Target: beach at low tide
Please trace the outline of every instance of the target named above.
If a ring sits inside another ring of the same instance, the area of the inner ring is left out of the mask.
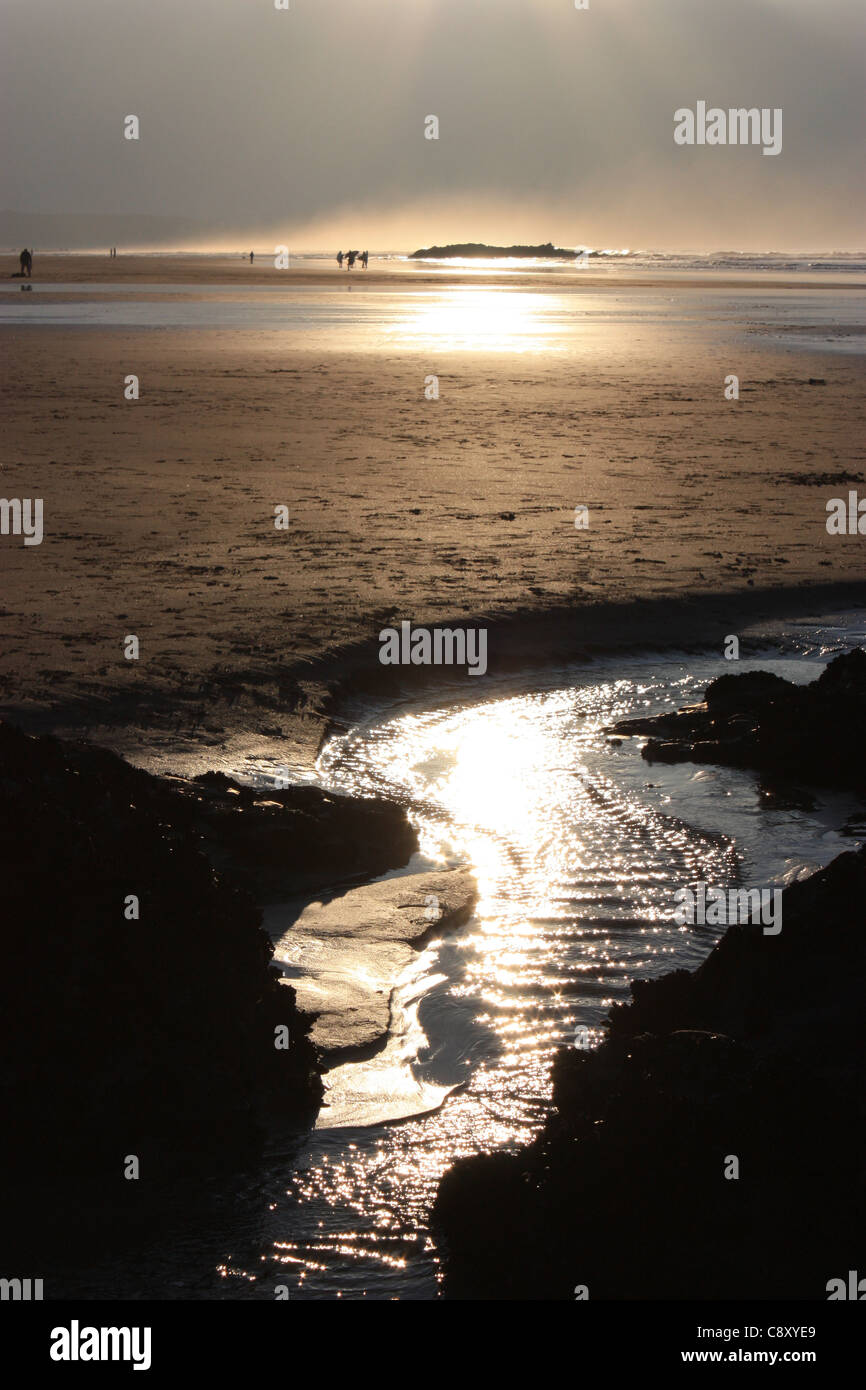
[[[157,773],[221,772],[265,787],[276,772],[338,794],[389,796],[409,812],[422,848],[391,882],[358,891],[359,931],[384,895],[397,918],[415,912],[418,942],[355,941],[345,928],[346,904],[275,904],[265,914],[279,965],[309,1008],[319,999],[319,1044],[335,1048],[317,1126],[296,1152],[271,1154],[217,1196],[231,1218],[217,1236],[209,1218],[176,1249],[158,1240],[131,1264],[124,1250],[57,1273],[62,1295],[256,1298],[288,1279],[294,1298],[435,1298],[440,1274],[428,1216],[438,1180],[459,1156],[528,1143],[547,1113],[551,1057],[582,1026],[594,1042],[629,981],[702,961],[714,936],[684,936],[669,920],[673,885],[692,873],[724,881],[789,883],[853,842],[844,799],[767,806],[747,774],[647,769],[637,747],[607,739],[610,719],[700,698],[705,681],[731,668],[722,653],[729,634],[743,637],[743,656],[803,681],[862,633],[863,537],[827,533],[827,501],[866,490],[863,456],[865,281],[852,271],[448,266],[398,262],[351,275],[323,262],[287,270],[215,258],[40,256],[31,293],[9,280],[0,294],[0,333],[12,368],[3,381],[4,496],[42,499],[42,542],[3,536],[2,714],[27,728],[88,738]],[[485,626],[486,674],[381,665],[378,634],[406,623]],[[428,874],[456,868],[478,885],[477,911],[453,934],[427,933]],[[362,1006],[376,1052],[340,1061]]]
[[[262,723],[272,727],[275,707],[316,743],[317,684],[323,668],[393,624],[553,615],[563,650],[618,626],[604,621],[604,606],[739,594],[748,605],[762,592],[863,579],[862,539],[826,533],[826,502],[863,485],[863,404],[866,286],[858,274],[749,271],[670,272],[445,266],[390,260],[350,274],[325,261],[299,262],[284,273],[236,258],[51,256],[36,253],[33,293],[0,295],[0,335],[10,367],[3,380],[4,495],[43,499],[44,537],[39,547],[4,537],[2,700],[7,712],[64,725],[173,720],[166,761],[195,709],[193,740],[218,747],[230,723],[211,708],[219,686],[272,687]],[[124,660],[123,638],[140,636],[139,660]],[[725,398],[730,374],[738,377],[739,399]],[[587,528],[574,526],[578,506],[590,509]],[[288,508],[288,529],[274,526],[279,507]]]

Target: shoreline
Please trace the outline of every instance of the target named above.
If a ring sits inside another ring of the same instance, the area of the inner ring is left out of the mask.
[[[344,285],[396,288],[418,286],[440,288],[445,281],[463,286],[491,285],[565,289],[585,285],[598,289],[621,290],[651,288],[663,282],[666,287],[736,289],[792,289],[864,291],[866,275],[840,266],[811,270],[693,266],[687,269],[660,264],[636,266],[599,260],[588,265],[548,267],[541,264],[531,266],[453,263],[443,259],[418,260],[371,257],[370,269],[341,270],[334,260],[307,261],[303,253],[290,254],[288,268],[275,269],[273,254],[256,253],[257,261],[250,265],[247,255],[224,253],[175,253],[121,252],[113,259],[100,252],[37,251],[32,279],[21,281],[15,273],[18,253],[0,252],[0,283],[71,284],[90,286],[100,282],[119,285],[152,284],[188,285],[191,293],[202,292],[210,286],[234,286],[292,290],[304,286],[326,288]]]
[[[291,667],[244,672],[245,700],[238,698],[238,671],[212,672],[204,677],[209,719],[225,720],[221,738],[201,727],[202,688],[185,699],[183,689],[143,685],[133,692],[108,685],[40,709],[28,700],[0,702],[0,717],[28,732],[75,739],[86,729],[86,742],[107,748],[156,773],[189,776],[226,768],[227,759],[258,756],[278,760],[278,749],[291,749],[291,767],[310,772],[327,738],[346,729],[346,713],[357,698],[412,699],[472,704],[490,694],[484,678],[459,681],[451,667],[380,665],[378,641],[369,639]],[[441,626],[487,625],[489,666],[498,693],[506,694],[509,679],[524,684],[530,674],[621,652],[723,651],[725,639],[734,628],[866,609],[865,581],[718,593],[711,601],[699,593],[663,598],[528,610],[490,619],[482,615],[437,620]],[[295,707],[280,704],[280,690],[295,689]],[[258,734],[249,727],[253,717],[263,724]],[[267,721],[279,717],[279,730]]]

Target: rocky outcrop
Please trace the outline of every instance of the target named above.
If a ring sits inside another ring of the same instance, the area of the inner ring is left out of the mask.
[[[839,856],[828,868],[784,891],[782,933],[766,937],[759,926],[732,926],[699,969],[632,985],[632,1003],[612,1009],[608,1039],[594,1052],[561,1051],[556,1059],[551,1117],[534,1143],[518,1155],[491,1155],[458,1162],[440,1184],[434,1215],[445,1258],[447,1297],[469,1299],[573,1299],[584,1285],[590,1299],[825,1299],[827,1282],[861,1263],[864,1198],[862,1161],[854,1141],[864,1122],[866,1033],[862,1005],[866,983],[866,950],[862,906],[866,892],[866,850]]]
[[[704,703],[654,718],[622,720],[610,730],[617,735],[649,735],[642,756],[649,761],[712,763],[760,771],[764,780],[850,789],[866,793],[866,741],[859,734],[866,723],[866,651],[858,649],[834,659],[815,682],[799,687],[767,671],[723,676],[708,685]]]
[[[317,1053],[307,1034],[309,1022],[270,967],[272,947],[252,897],[214,863],[242,867],[254,892],[276,883],[300,891],[333,853],[334,872],[375,872],[407,857],[416,841],[402,812],[383,803],[353,803],[308,789],[260,792],[211,777],[185,783],[150,776],[104,750],[26,734],[0,724],[0,855],[4,884],[4,963],[0,978],[0,1101],[8,1138],[0,1150],[5,1232],[21,1217],[31,1232],[41,1204],[59,1234],[64,1215],[95,1192],[108,1216],[135,1193],[139,1214],[155,1190],[188,1177],[200,1183],[253,1157],[267,1132],[299,1130],[313,1121],[322,1095]],[[32,1205],[21,1198],[22,1190],[59,1191],[64,1200]],[[130,1156],[139,1160],[138,1182],[123,1176]]]
[[[432,937],[456,929],[470,919],[478,896],[472,873],[454,869],[407,875],[365,885],[324,903],[311,903],[286,929],[281,925],[282,910],[275,909],[266,914],[267,929],[278,938],[274,961],[290,972],[285,982],[293,984],[301,1009],[316,1016],[310,1035],[330,1066],[348,1057],[367,1055],[383,1044],[389,1030],[393,985],[421,946]]]
[[[556,259],[573,258],[577,255],[574,249],[555,248],[551,242],[535,246],[517,245],[509,247],[500,247],[477,243],[464,243],[420,249],[411,254],[410,258],[421,259],[468,258],[476,257],[485,258],[551,258]],[[586,255],[597,255],[593,251]]]
[[[188,823],[198,832],[215,863],[227,869],[262,902],[286,897],[287,891],[298,892],[356,877],[377,875],[405,865],[418,846],[417,836],[401,807],[380,799],[359,799],[327,792],[311,786],[293,786],[286,789],[253,787],[237,783],[221,773],[211,772],[191,780],[168,779],[168,788],[178,791]]]

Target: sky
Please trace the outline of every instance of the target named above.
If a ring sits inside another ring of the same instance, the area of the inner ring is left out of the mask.
[[[856,0],[593,0],[585,11],[564,0],[291,0],[288,12],[261,0],[0,0],[0,208],[17,212],[85,215],[99,243],[100,215],[161,218],[141,224],[138,244],[219,246],[286,244],[295,250],[353,245],[401,251],[448,241],[552,242],[564,246],[720,250],[863,249],[866,244],[863,166],[866,3]],[[783,108],[783,147],[776,158],[753,146],[677,146],[673,112],[702,100],[709,106]],[[140,120],[140,140],[124,140],[124,117]],[[438,117],[439,140],[425,140],[425,118]]]

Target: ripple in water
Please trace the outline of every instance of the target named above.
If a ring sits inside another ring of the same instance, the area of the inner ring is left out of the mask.
[[[387,795],[404,802],[418,827],[422,851],[409,869],[468,862],[475,870],[480,893],[477,915],[469,927],[426,947],[401,980],[395,996],[395,1035],[379,1058],[329,1073],[329,1083],[371,1096],[368,1120],[391,1085],[408,1083],[449,1098],[432,1113],[374,1128],[319,1129],[307,1142],[287,1185],[277,1168],[257,1268],[224,1268],[227,1296],[273,1297],[276,1283],[288,1284],[291,1298],[431,1298],[437,1293],[437,1265],[427,1217],[440,1175],[461,1155],[525,1144],[544,1121],[553,1051],[585,1027],[594,1041],[611,1003],[627,997],[629,980],[697,966],[714,944],[715,932],[677,927],[673,920],[675,887],[701,879],[714,884],[781,882],[851,846],[835,829],[846,818],[844,804],[766,810],[750,776],[723,769],[653,768],[640,759],[637,739],[616,746],[602,732],[613,720],[698,700],[708,680],[730,667],[718,660],[691,660],[686,664],[618,660],[616,678],[603,678],[613,663],[561,674],[558,688],[495,698],[483,704],[370,715],[324,749],[318,769],[323,786],[362,795]],[[823,666],[813,646],[807,658],[772,661],[779,673],[800,681],[813,679]],[[739,662],[740,671],[770,662]]]

